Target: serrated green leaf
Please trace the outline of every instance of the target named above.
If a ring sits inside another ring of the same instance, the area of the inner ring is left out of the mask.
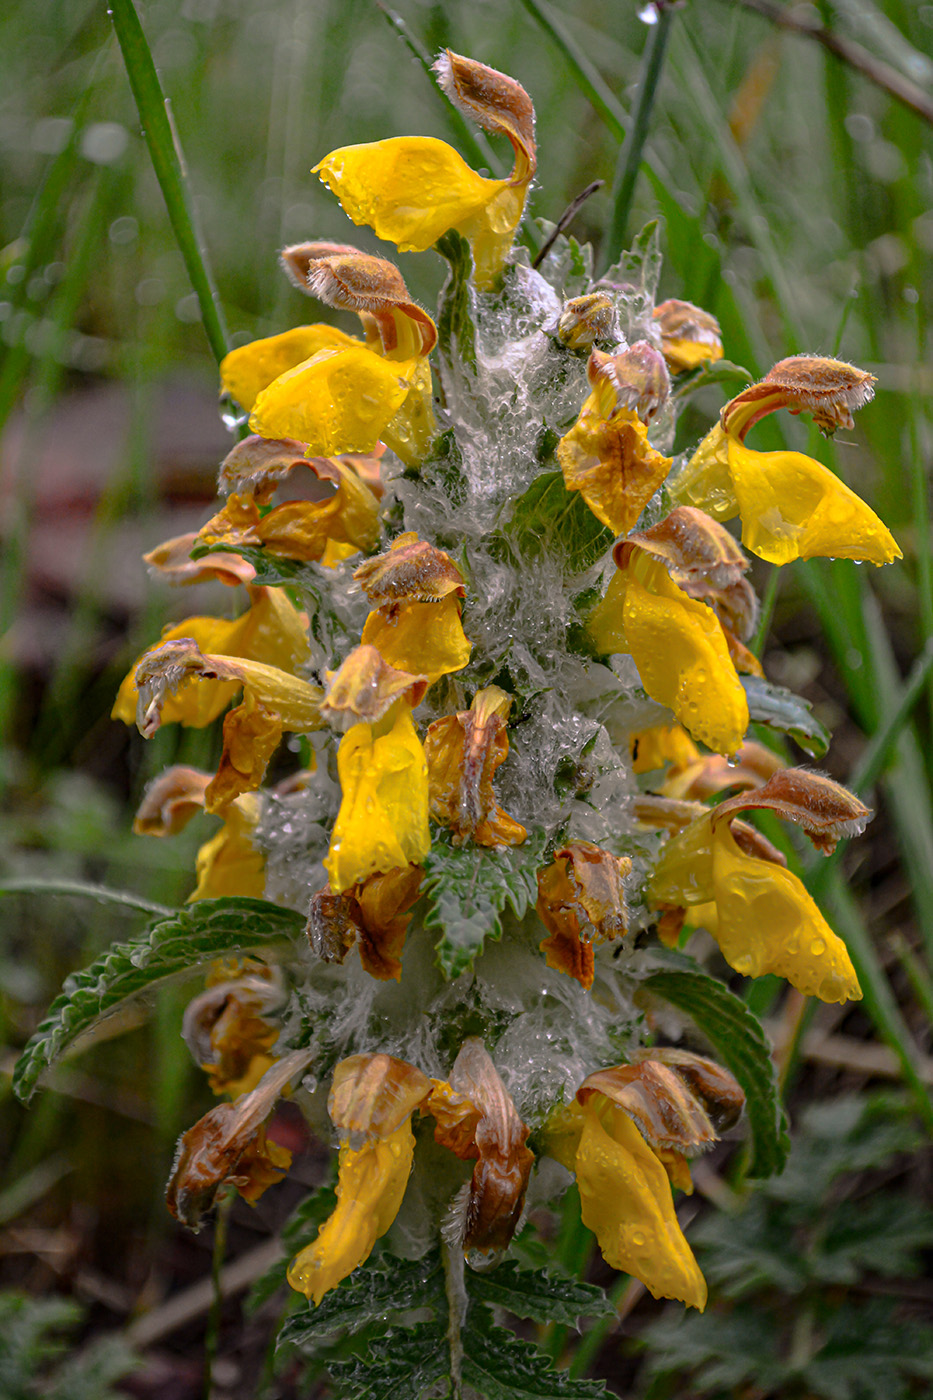
[[[566,1372],[555,1371],[549,1358],[528,1343],[520,1340],[511,1333],[490,1323],[488,1312],[470,1309],[462,1334],[463,1354],[463,1379],[487,1400],[564,1400],[587,1400],[607,1394],[603,1382],[571,1379]]]
[[[425,861],[426,876],[423,889],[432,905],[424,921],[425,928],[441,930],[441,936],[436,945],[438,963],[446,978],[452,980],[471,968],[487,937],[497,940],[502,936],[501,914],[508,903],[519,920],[537,897],[537,872],[541,865],[547,844],[546,832],[540,830],[530,834],[523,845],[504,848],[488,848],[471,845],[457,848],[437,840]]]
[[[808,702],[787,689],[756,676],[742,675],[740,679],[746,692],[751,719],[788,735],[812,757],[819,758],[828,750],[831,736],[824,726],[816,719]]]
[[[41,1074],[57,1060],[69,1044],[127,1001],[170,977],[194,971],[202,964],[222,955],[239,955],[288,942],[301,935],[304,923],[300,914],[261,900],[233,897],[200,901],[170,917],[152,923],[142,937],[113,946],[88,968],[71,975],[24,1050],[14,1070],[13,1089],[24,1102],[30,1098]]]
[[[442,1322],[430,1321],[411,1328],[392,1328],[382,1337],[370,1343],[367,1356],[347,1363],[333,1363],[331,1367],[341,1400],[419,1400],[427,1388],[450,1374],[450,1354],[446,1336],[446,1319]]]
[[[320,605],[320,579],[306,562],[294,560],[271,552],[259,546],[235,545],[221,542],[213,545],[196,545],[191,552],[191,558],[197,560],[216,553],[230,553],[237,554],[253,566],[256,572],[256,584],[273,587],[294,587],[311,596]]]
[[[524,554],[532,556],[544,547],[564,562],[569,572],[578,573],[589,568],[605,555],[613,542],[614,536],[589,509],[579,492],[568,492],[561,471],[544,473],[536,478],[526,492],[516,501],[506,528]]]
[[[342,1330],[354,1331],[371,1322],[385,1317],[388,1312],[433,1307],[446,1311],[443,1268],[439,1253],[434,1251],[414,1262],[391,1257],[391,1266],[387,1271],[377,1268],[359,1269],[324,1297],[317,1307],[309,1306],[291,1317],[279,1335],[278,1345],[312,1346],[320,1339]]]
[[[553,1322],[575,1327],[581,1316],[605,1316],[614,1314],[615,1310],[603,1289],[540,1270],[521,1269],[514,1261],[508,1261],[487,1272],[467,1271],[466,1280],[467,1290],[473,1299],[490,1307],[502,1307],[517,1316],[543,1323]]]
[[[790,1148],[785,1114],[782,1106],[769,1044],[758,1020],[743,1003],[716,979],[694,970],[673,970],[653,973],[642,984],[655,994],[689,1015],[714,1047],[745,1092],[747,1113],[752,1136],[753,1154],[748,1174],[752,1176],[767,1176],[778,1173],[783,1169]]]

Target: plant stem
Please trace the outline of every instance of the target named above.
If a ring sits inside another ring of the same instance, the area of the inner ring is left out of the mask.
[[[614,263],[623,250],[634,191],[655,100],[664,63],[674,10],[667,3],[658,3],[656,22],[651,26],[642,59],[637,103],[633,119],[620,152],[612,192],[612,213],[607,242],[607,265]]]
[[[218,1348],[223,1302],[223,1294],[221,1277],[227,1244],[229,1219],[236,1193],[235,1188],[228,1186],[219,1192],[215,1224],[211,1269],[212,1296],[205,1337],[204,1400],[212,1400],[212,1374]]]
[[[110,0],[109,11],[124,60],[152,162],[166,205],[173,231],[199,304],[205,332],[218,364],[228,350],[228,335],[219,297],[210,268],[205,244],[200,232],[184,159],[171,111],[171,106],[163,91],[147,40],[132,0]]]

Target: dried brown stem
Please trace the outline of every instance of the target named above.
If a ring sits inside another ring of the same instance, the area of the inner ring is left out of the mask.
[[[860,44],[820,24],[794,14],[792,8],[782,6],[770,0],[738,0],[739,4],[786,30],[812,39],[843,62],[862,74],[927,122],[933,125],[933,100],[922,89],[884,61],[878,59]]]

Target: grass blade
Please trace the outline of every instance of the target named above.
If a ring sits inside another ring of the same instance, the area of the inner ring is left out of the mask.
[[[205,246],[200,233],[182,151],[174,125],[169,101],[164,95],[147,40],[132,0],[111,0],[110,15],[123,56],[155,173],[164,197],[172,228],[199,303],[206,335],[218,364],[228,350],[228,336],[222,308],[210,268]]]
[[[610,227],[607,235],[605,263],[610,266],[618,259],[625,245],[626,233],[636,182],[640,167],[645,143],[664,64],[674,11],[666,5],[657,12],[656,22],[650,27],[642,59],[638,87],[638,98],[632,122],[619,155],[613,187]]]

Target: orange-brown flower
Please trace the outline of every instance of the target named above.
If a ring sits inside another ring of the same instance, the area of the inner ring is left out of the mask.
[[[627,930],[627,915],[623,882],[632,867],[628,857],[618,857],[588,841],[572,841],[555,851],[553,862],[538,873],[537,912],[551,935],[539,945],[546,954],[547,965],[574,977],[587,991],[592,986],[594,975],[593,945],[623,936]]]
[[[328,886],[311,897],[306,934],[313,950],[323,961],[342,963],[353,944],[357,942],[362,967],[377,980],[401,980],[401,957],[412,909],[418,897],[423,871],[419,866],[410,865],[370,876],[340,894],[334,894]]]
[[[522,844],[527,835],[525,828],[503,811],[496,801],[493,789],[493,775],[508,756],[509,744],[505,723],[512,699],[495,685],[477,692],[470,709],[433,722],[426,731],[424,744],[428,770],[431,817],[452,831],[454,844],[461,844],[468,838],[483,846]]]

